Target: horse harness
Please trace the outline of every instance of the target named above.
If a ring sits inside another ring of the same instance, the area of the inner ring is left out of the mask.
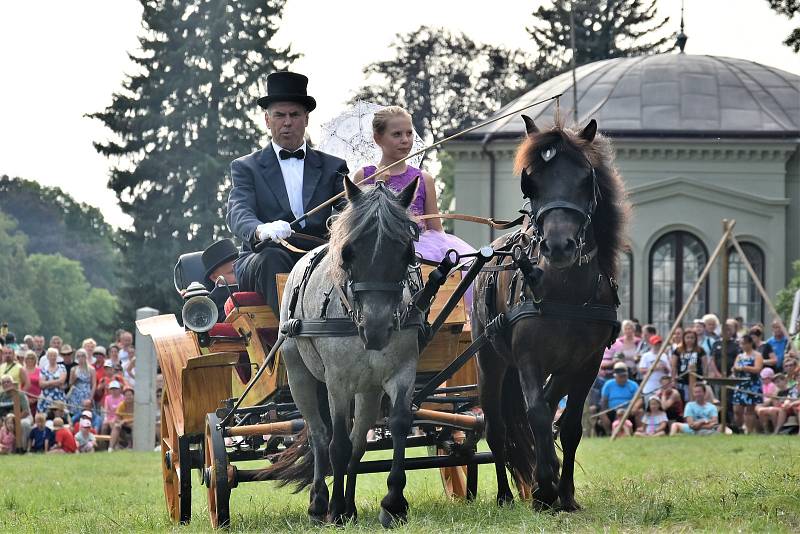
[[[486,328],[489,338],[505,332],[518,321],[529,318],[553,318],[585,321],[608,324],[613,328],[605,345],[609,348],[616,339],[621,328],[616,309],[620,306],[617,281],[612,277],[599,272],[595,281],[593,290],[583,304],[577,305],[545,300],[536,296],[535,288],[544,271],[538,265],[540,260],[539,247],[542,240],[542,218],[548,211],[559,208],[575,211],[582,215],[583,221],[577,235],[578,256],[577,261],[578,267],[589,264],[597,255],[597,246],[585,253],[586,242],[585,235],[591,223],[599,195],[599,189],[593,166],[591,172],[593,195],[585,209],[571,202],[559,200],[546,203],[534,211],[533,202],[529,200],[521,211],[527,214],[527,227],[508,235],[499,250],[504,252],[496,256],[494,264],[483,268],[489,273],[487,280],[486,304],[488,320]],[[513,271],[509,284],[506,305],[508,312],[498,313],[496,295],[499,273],[503,271]],[[600,291],[604,283],[608,284],[613,297],[614,305],[601,304],[597,302]],[[511,263],[502,264],[503,258],[511,255]]]
[[[396,296],[400,296],[394,315],[395,330],[415,328],[423,332],[426,324],[424,314],[409,313],[410,304],[404,307],[402,295],[406,288],[415,296],[423,287],[420,265],[416,264],[410,266],[404,279],[399,282],[353,282],[348,273],[348,278],[344,285],[336,283],[326,292],[317,319],[295,318],[297,305],[300,298],[300,293],[305,291],[312,274],[329,250],[326,244],[314,252],[304,270],[301,281],[293,289],[288,311],[288,320],[280,327],[287,337],[347,337],[358,336],[358,326],[364,318],[359,303],[359,293],[366,291],[379,291]],[[334,292],[346,317],[328,317],[328,311]]]

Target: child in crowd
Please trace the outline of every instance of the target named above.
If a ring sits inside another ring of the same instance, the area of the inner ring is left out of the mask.
[[[0,454],[9,454],[14,451],[16,439],[14,414],[10,413],[6,415],[0,428]]]
[[[79,453],[90,453],[95,451],[96,445],[96,439],[93,430],[91,420],[86,418],[82,418],[79,423],[80,429],[75,435],[75,439]]]
[[[629,419],[625,419],[624,421],[623,428],[615,436],[620,437],[631,436],[633,433],[633,424]],[[623,419],[625,415],[625,408],[619,408],[616,412],[616,418],[612,424],[612,436]]]
[[[120,435],[124,431],[129,433],[132,431],[134,406],[134,389],[126,385],[123,395],[124,401],[117,406],[116,415],[116,420],[112,426],[109,450],[118,448]]]
[[[668,422],[668,417],[662,407],[661,402],[658,396],[652,395],[647,404],[647,409],[645,413],[642,417],[642,427],[637,430],[635,435],[642,437],[650,437],[665,436]]]
[[[31,431],[29,437],[27,449],[28,452],[47,452],[56,439],[52,430],[46,426],[46,417],[44,412],[38,412],[34,419],[35,426]]]
[[[121,386],[120,382],[113,380],[108,384],[109,394],[104,398],[103,405],[105,416],[102,427],[103,433],[111,434],[116,427],[116,423],[119,418],[117,410],[125,399],[121,392]],[[115,444],[111,443],[108,450],[112,453]]]
[[[381,148],[382,156],[378,166],[382,168],[406,157],[410,153],[414,138],[414,133],[411,115],[400,106],[391,106],[375,112],[372,124],[374,141]],[[410,209],[414,216],[431,215],[439,215],[434,177],[427,172],[404,162],[389,168],[378,179],[383,181],[392,190],[399,191],[419,176],[419,185]],[[450,248],[461,254],[475,252],[471,246],[456,236],[444,232],[439,218],[431,218],[420,222],[421,233],[418,241],[415,245],[416,252],[425,259],[440,262]],[[356,171],[354,179],[357,183],[364,178],[369,178],[365,183],[374,183],[374,175],[378,167],[370,165]],[[472,290],[471,285],[465,295],[466,310],[471,310]]]
[[[77,452],[77,446],[76,441],[72,433],[68,428],[64,426],[64,422],[60,417],[56,417],[53,421],[54,431],[54,444],[48,452],[51,453],[67,453],[69,454]]]

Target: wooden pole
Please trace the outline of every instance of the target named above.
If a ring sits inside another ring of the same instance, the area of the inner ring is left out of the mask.
[[[779,314],[775,308],[770,298],[756,273],[741,247],[737,239],[733,236],[731,236],[731,241],[759,292],[766,303],[772,315],[778,321],[783,332],[787,339],[790,339],[788,331]],[[791,345],[787,343],[787,352]]]
[[[723,329],[727,328],[727,323],[726,319],[729,313],[729,256],[726,242],[725,251],[721,257],[721,310],[720,317]],[[724,431],[727,426],[727,406],[728,388],[723,386],[720,392],[720,428]],[[728,364],[727,351],[729,340],[725,331],[721,331],[721,367],[720,372],[723,376],[727,376],[727,368]],[[729,221],[723,218],[723,232],[727,233],[729,225]]]
[[[723,235],[693,288],[688,298],[685,302],[680,312],[673,323],[668,335],[664,337],[664,341],[654,361],[641,381],[633,397],[629,402],[623,415],[621,420],[624,421],[629,417],[635,403],[641,395],[645,384],[655,369],[667,347],[676,329],[681,323],[691,304],[695,298],[708,275],[712,266],[721,252],[725,249],[725,245],[730,237],[735,221],[731,220],[728,229]],[[619,431],[623,426],[621,423],[613,432],[610,439],[613,441]]]

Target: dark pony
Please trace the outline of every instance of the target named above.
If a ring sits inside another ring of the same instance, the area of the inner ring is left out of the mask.
[[[569,512],[580,508],[574,498],[573,476],[575,452],[580,441],[583,403],[596,377],[605,347],[618,326],[615,322],[617,258],[625,245],[624,230],[629,210],[621,178],[613,165],[613,152],[609,141],[598,133],[594,119],[580,132],[558,125],[541,132],[530,118],[524,116],[527,135],[516,153],[515,170],[521,175],[521,191],[530,203],[529,225],[524,232],[502,236],[492,244],[496,249],[518,242],[536,266],[537,276],[526,279],[512,270],[481,273],[476,280],[472,318],[474,338],[482,334],[493,317],[515,310],[521,302],[542,311],[540,315],[524,316],[499,332],[478,354],[482,406],[485,416],[487,441],[494,455],[498,484],[497,500],[500,505],[513,500],[505,469],[510,470],[521,491],[530,487],[535,506],[553,507],[560,501],[560,508]],[[556,457],[552,422],[558,401],[568,394],[567,406],[559,422],[563,456],[563,468]],[[604,320],[598,320],[586,310],[604,310]]]

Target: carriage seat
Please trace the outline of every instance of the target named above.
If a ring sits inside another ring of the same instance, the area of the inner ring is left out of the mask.
[[[266,306],[266,303],[258,293],[254,292],[235,292],[233,294],[236,301],[240,307]],[[226,317],[235,309],[234,301],[229,297],[226,301],[224,307]]]

